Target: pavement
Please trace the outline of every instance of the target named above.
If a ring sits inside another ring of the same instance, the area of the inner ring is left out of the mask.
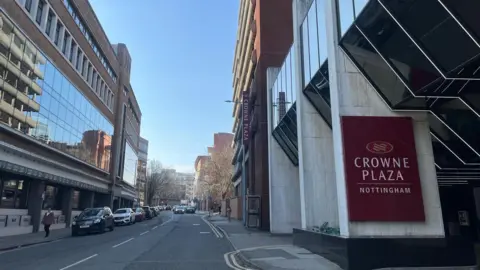
[[[52,241],[33,245],[25,246],[0,252],[1,269],[32,270],[64,270],[68,269],[77,270],[81,269],[96,270],[112,269],[127,270],[151,270],[155,269],[176,270],[196,269],[201,270],[217,270],[238,269],[245,270],[232,263],[226,254],[234,251],[227,239],[212,225],[205,221],[202,214],[185,214],[175,215],[170,211],[163,211],[159,216],[151,220],[137,223],[129,226],[115,227],[115,231],[75,237],[67,236],[59,238],[54,238],[52,230]],[[7,240],[0,238],[0,245],[6,245]],[[30,235],[33,239],[37,239],[37,235]],[[58,236],[62,236],[62,232],[58,232]]]
[[[305,249],[292,245],[293,240],[291,235],[276,235],[254,229],[245,228],[240,220],[232,220],[229,222],[226,217],[218,216],[213,216],[206,219],[219,230],[231,244],[235,251],[231,252],[227,255],[234,264],[247,269],[274,270],[342,270],[339,266],[328,260]]]

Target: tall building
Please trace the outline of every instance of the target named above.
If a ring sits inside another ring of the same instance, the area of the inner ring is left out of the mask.
[[[210,155],[214,153],[219,153],[227,148],[231,148],[232,146],[233,141],[234,137],[234,134],[230,133],[215,133],[214,136],[214,142],[213,146],[209,147],[208,148],[208,152]]]
[[[182,194],[183,198],[180,199],[193,199],[193,188],[195,177],[196,176],[192,173],[176,172],[175,177],[175,182],[177,186],[178,192],[178,194]]]
[[[234,106],[232,116],[234,117],[233,132],[235,136],[235,156],[231,163],[235,165],[235,172],[232,179],[238,199],[243,201],[243,210],[246,206],[246,194],[258,196],[262,202],[258,204],[259,219],[258,226],[264,230],[269,230],[269,204],[267,140],[268,136],[267,121],[267,98],[266,83],[267,77],[266,68],[272,66],[280,66],[292,43],[293,38],[292,25],[292,9],[291,0],[241,0],[239,12],[237,35],[233,68],[233,96]],[[242,218],[246,223],[247,219],[245,210]]]
[[[13,0],[0,2],[0,195],[0,216],[8,220],[0,225],[0,236],[41,231],[40,220],[44,211],[50,207],[55,213],[56,222],[51,229],[70,227],[72,218],[82,209],[95,206],[109,206],[113,208],[131,205],[136,197],[135,188],[135,176],[137,165],[137,151],[141,113],[129,82],[131,60],[125,44],[111,45],[88,0],[49,1],[45,0]]]
[[[140,205],[144,205],[145,201],[146,191],[147,169],[148,159],[148,140],[144,139],[145,138],[140,137],[139,144],[138,158],[137,175],[137,190],[139,203]]]
[[[478,71],[480,64],[480,27],[477,16],[480,5],[478,1],[423,0],[419,1],[387,0],[354,1],[332,0],[293,0],[293,24],[294,42],[282,64],[267,69],[269,186],[270,190],[270,232],[275,233],[293,233],[294,244],[304,247],[337,263],[342,269],[431,268],[468,268],[477,264],[475,248],[479,241],[480,191],[478,185],[479,175],[480,146],[478,138],[480,108]],[[281,99],[286,106],[282,110]]]

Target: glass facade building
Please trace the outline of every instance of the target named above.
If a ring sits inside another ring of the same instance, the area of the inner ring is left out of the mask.
[[[103,170],[109,171],[110,155],[113,132],[113,126],[107,119],[55,66],[4,14],[0,13],[0,18],[3,23],[0,33],[0,122],[63,152]]]

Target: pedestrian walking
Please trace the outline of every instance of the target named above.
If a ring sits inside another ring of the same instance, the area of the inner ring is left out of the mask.
[[[50,207],[45,214],[42,220],[42,224],[44,225],[45,237],[46,238],[49,236],[50,232],[50,227],[52,223],[53,225],[54,219],[54,215],[53,210],[52,212]]]

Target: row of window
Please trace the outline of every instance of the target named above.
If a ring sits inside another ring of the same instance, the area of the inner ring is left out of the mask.
[[[100,48],[89,30],[86,26],[86,25],[73,6],[70,0],[64,0],[64,2],[69,12],[73,18],[75,22],[82,32],[94,51],[95,52],[106,69],[108,73],[112,78],[115,83],[117,79],[117,77]]]
[[[281,119],[289,109],[296,100],[296,90],[297,84],[294,67],[295,61],[295,48],[293,45],[286,57],[272,88],[272,104],[274,104],[272,118],[273,116],[273,129],[279,123]]]
[[[39,27],[61,52],[77,71],[97,95],[111,111],[113,111],[114,105],[114,95],[93,65],[88,59],[78,44],[67,30],[53,10],[44,0],[39,0],[37,7],[33,7],[33,0],[16,0],[21,2],[24,1],[24,8]]]
[[[0,32],[0,122],[33,137],[39,141],[101,169],[108,171],[110,158],[111,138],[113,134],[113,126],[101,112],[48,60],[6,16],[5,14],[0,12],[0,21],[4,22]]]

